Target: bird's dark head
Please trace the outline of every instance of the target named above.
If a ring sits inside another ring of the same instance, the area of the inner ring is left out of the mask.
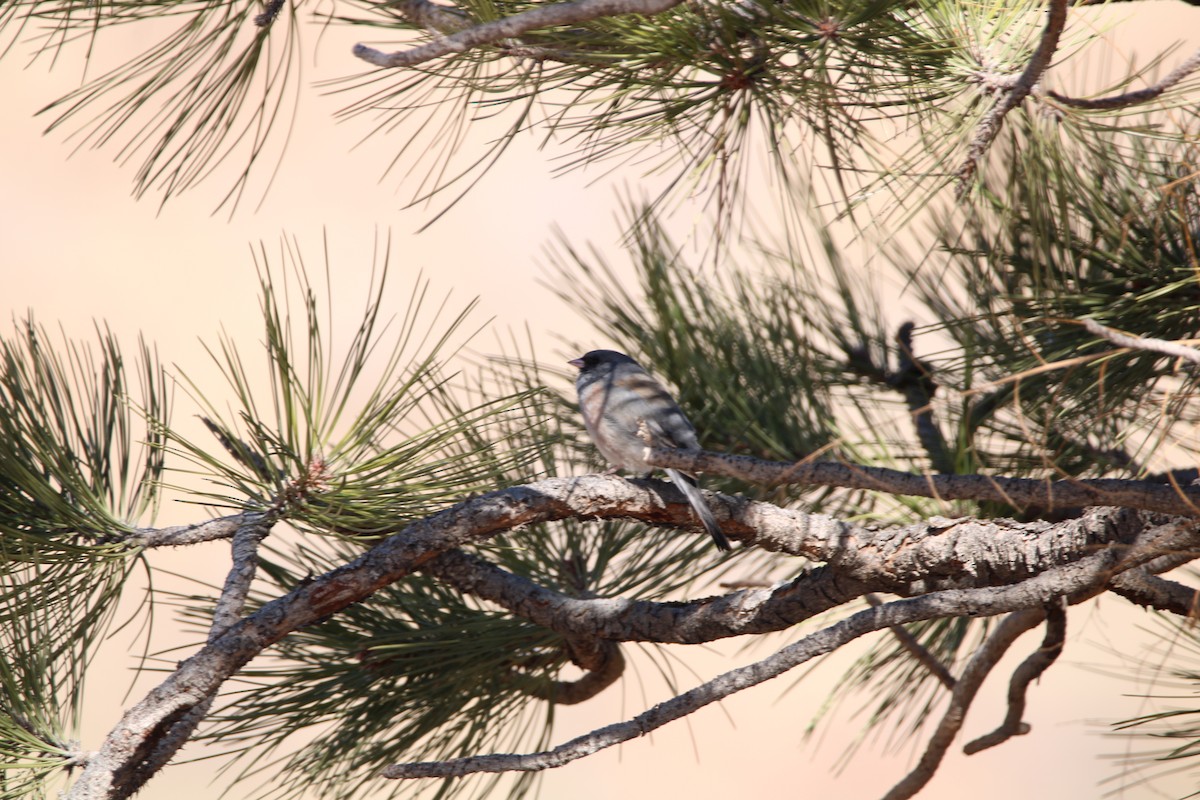
[[[624,363],[637,364],[630,356],[613,350],[593,350],[578,358],[566,362],[584,372],[589,372],[599,369],[610,368],[616,365]]]

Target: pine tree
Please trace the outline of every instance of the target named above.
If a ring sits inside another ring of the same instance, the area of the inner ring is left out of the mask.
[[[574,0],[568,2],[114,3],[29,0],[0,7],[0,29],[51,58],[70,42],[132,24],[157,33],[145,51],[46,107],[54,128],[80,125],[84,142],[139,157],[133,191],[169,202],[232,160],[241,168],[221,205],[233,213],[287,128],[309,32],[349,24],[392,44],[348,53],[344,116],[366,118],[378,139],[403,120],[422,119],[421,136],[395,145],[395,168],[418,175],[415,199],[451,207],[518,136],[536,133],[574,148],[569,167],[598,166],[667,177],[661,194],[625,206],[627,252],[640,281],[628,286],[608,259],[563,237],[552,250],[560,297],[674,388],[706,450],[649,449],[652,464],[703,474],[709,504],[738,552],[715,553],[681,492],[659,479],[604,474],[560,368],[524,341],[483,362],[461,354],[476,324],[418,280],[398,320],[383,311],[384,262],[349,344],[331,337],[336,269],[317,282],[295,242],[256,254],[264,332],[258,345],[223,338],[208,347],[225,385],[205,384],[140,341],[131,356],[105,327],[90,342],[60,338],[28,316],[0,341],[0,797],[43,797],[62,784],[74,799],[132,797],[194,739],[222,747],[229,791],[266,796],[527,795],[539,774],[661,727],[865,639],[870,642],[829,703],[866,696],[871,729],[921,744],[916,765],[882,797],[911,798],[932,780],[984,681],[1028,631],[1043,638],[1010,676],[1008,717],[990,734],[962,745],[975,753],[1025,733],[1026,688],[1058,660],[1079,607],[1107,594],[1155,611],[1185,654],[1195,643],[1196,588],[1186,568],[1200,551],[1193,433],[1200,301],[1195,111],[1200,54],[1165,52],[1107,85],[1079,85],[1069,68],[1094,41],[1097,9],[1065,3]],[[220,540],[231,542],[231,570],[188,596],[153,595],[137,615],[171,604],[198,641],[95,747],[77,745],[86,670],[118,621],[117,603],[156,549]],[[593,701],[628,680],[630,645],[699,644],[753,636],[777,649],[629,718],[563,743],[553,728],[555,707]],[[1169,744],[1146,756],[1194,765],[1197,708],[1112,722]],[[775,185],[782,231],[757,231],[748,197],[764,163]],[[697,241],[677,242],[662,219],[681,207],[701,208],[713,223]],[[195,504],[193,524],[156,527],[154,514],[166,494]],[[845,252],[848,239],[877,248],[874,279]],[[503,119],[508,133],[489,142],[471,135],[478,117]],[[902,291],[923,324],[896,320],[894,296]],[[200,416],[204,438],[180,422]]]

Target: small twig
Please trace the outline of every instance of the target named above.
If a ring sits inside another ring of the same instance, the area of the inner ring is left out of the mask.
[[[1064,645],[1066,628],[1065,599],[1046,608],[1046,632],[1042,643],[1039,648],[1022,662],[1011,677],[1008,695],[1008,710],[1004,721],[996,730],[964,745],[964,753],[970,755],[998,745],[1014,736],[1027,734],[1031,727],[1022,720],[1026,704],[1026,693],[1029,685],[1051,666],[1061,653]]]
[[[353,47],[353,55],[376,66],[386,68],[410,67],[447,55],[460,54],[475,48],[507,39],[514,39],[530,31],[550,27],[575,24],[599,18],[630,14],[654,15],[667,10],[679,4],[683,0],[572,0],[568,2],[551,4],[493,21],[479,24],[452,34],[441,36],[423,45],[406,50],[386,53],[359,43]]]
[[[262,515],[257,512],[244,512],[197,523],[160,528],[145,528],[136,530],[129,536],[132,542],[146,548],[190,545],[214,540],[231,538],[246,524],[250,523],[252,517]]]
[[[1058,47],[1058,42],[1067,20],[1068,0],[1050,0],[1047,23],[1038,46],[1020,76],[997,99],[991,110],[981,119],[969,147],[966,160],[957,172],[956,197],[962,198],[977,170],[979,162],[999,133],[1004,117],[1027,97],[1048,67]]]
[[[1045,616],[1042,609],[1024,609],[1011,614],[1001,622],[971,659],[958,680],[950,699],[950,704],[933,734],[917,766],[884,796],[884,800],[905,800],[912,797],[929,782],[961,727],[968,709],[986,677],[1019,636],[1038,625]]]
[[[1200,67],[1200,48],[1190,57],[1155,84],[1142,89],[1103,98],[1087,99],[1075,98],[1062,95],[1052,90],[1045,92],[1047,96],[1062,104],[1075,108],[1091,110],[1101,110],[1123,108],[1148,102],[1155,99],[1166,91],[1174,86]]]
[[[926,648],[905,628],[901,626],[890,626],[889,629],[902,646],[907,651],[935,677],[946,689],[953,690],[957,681],[943,663]],[[881,605],[882,601],[874,593],[865,595],[864,599],[873,607]]]
[[[1108,341],[1120,347],[1157,353],[1175,358],[1183,359],[1193,364],[1200,364],[1200,350],[1170,341],[1152,338],[1133,336],[1119,332],[1091,319],[1085,319],[1081,321],[1087,331]]]

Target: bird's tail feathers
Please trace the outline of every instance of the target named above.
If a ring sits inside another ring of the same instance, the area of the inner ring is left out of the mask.
[[[666,472],[672,481],[686,496],[693,510],[720,550],[725,551],[731,550],[731,545],[723,533],[716,519],[692,477],[673,469],[667,469]]]

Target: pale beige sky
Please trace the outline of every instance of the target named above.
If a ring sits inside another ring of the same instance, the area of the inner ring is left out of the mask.
[[[616,255],[618,188],[639,183],[638,173],[550,176],[553,166],[532,137],[522,138],[484,181],[429,231],[417,233],[428,212],[401,209],[407,196],[393,178],[378,179],[390,145],[383,139],[351,152],[365,126],[333,123],[329,115],[344,103],[339,97],[307,96],[282,169],[260,209],[248,202],[232,219],[210,213],[225,187],[218,180],[159,209],[155,198],[131,199],[132,167],[112,164],[114,150],[71,152],[58,134],[43,138],[35,110],[79,82],[78,62],[68,56],[49,76],[42,65],[26,69],[20,48],[0,64],[0,95],[7,113],[0,129],[0,152],[6,153],[0,202],[0,309],[9,317],[32,309],[40,321],[86,337],[95,319],[106,321],[130,343],[140,331],[158,345],[161,358],[202,375],[207,365],[198,338],[213,342],[222,328],[250,349],[260,339],[252,245],[263,241],[274,255],[284,234],[297,236],[312,265],[318,263],[324,233],[333,251],[335,295],[354,309],[362,295],[376,245],[392,232],[392,293],[398,309],[414,276],[422,271],[438,294],[451,290],[460,303],[479,295],[478,322],[494,316],[498,335],[527,325],[542,357],[558,357],[561,337],[584,340],[589,328],[538,282],[554,227]],[[762,796],[877,798],[906,771],[917,749],[885,754],[880,746],[863,748],[844,774],[831,773],[841,747],[855,735],[857,721],[833,726],[822,746],[804,743],[804,730],[823,700],[839,666],[829,663],[797,689],[788,676],[632,743],[547,774],[541,797],[606,800],[611,797],[656,798],[668,792],[694,800]],[[1138,653],[1156,639],[1137,630],[1149,617],[1109,597],[1096,609],[1076,609],[1071,616],[1070,643],[1062,662],[1032,689],[1028,717],[1034,733],[972,758],[953,751],[922,798],[927,800],[1037,798],[1084,800],[1102,795],[1097,783],[1116,771],[1103,754],[1120,753],[1122,744],[1102,737],[1104,721],[1145,711],[1136,683],[1088,668],[1097,664],[1119,665],[1119,654]],[[634,714],[666,696],[661,685],[650,679],[644,693],[636,682],[614,689],[584,707],[560,711],[555,741]],[[130,665],[119,641],[92,679],[98,703],[89,708],[84,746],[92,748],[118,715]],[[139,795],[149,800],[215,797],[212,763],[170,768]],[[990,729],[1003,717],[1002,684],[1015,661],[998,670],[969,716],[964,741]],[[745,651],[728,644],[684,655],[703,678],[766,655],[764,645]],[[357,70],[350,62],[348,32],[328,31],[317,66],[306,66],[309,81]],[[163,565],[220,580],[226,562],[223,545],[210,545],[195,553],[162,554]],[[1124,51],[1153,52],[1163,26],[1144,24],[1152,4],[1138,3],[1142,17],[1121,44]],[[1200,9],[1175,9],[1178,35],[1200,31]],[[135,42],[113,38],[99,58],[132,51]],[[166,614],[157,621],[156,647],[174,641]],[[685,207],[674,220],[683,232],[698,220]],[[1014,659],[1036,648],[1036,635],[1019,642]],[[189,511],[171,507],[161,521],[184,521]],[[1144,788],[1132,788],[1116,797],[1156,797]],[[487,353],[493,338],[484,333],[476,347]],[[152,686],[152,676],[142,676],[138,692]],[[1176,781],[1174,793],[1195,787]]]

